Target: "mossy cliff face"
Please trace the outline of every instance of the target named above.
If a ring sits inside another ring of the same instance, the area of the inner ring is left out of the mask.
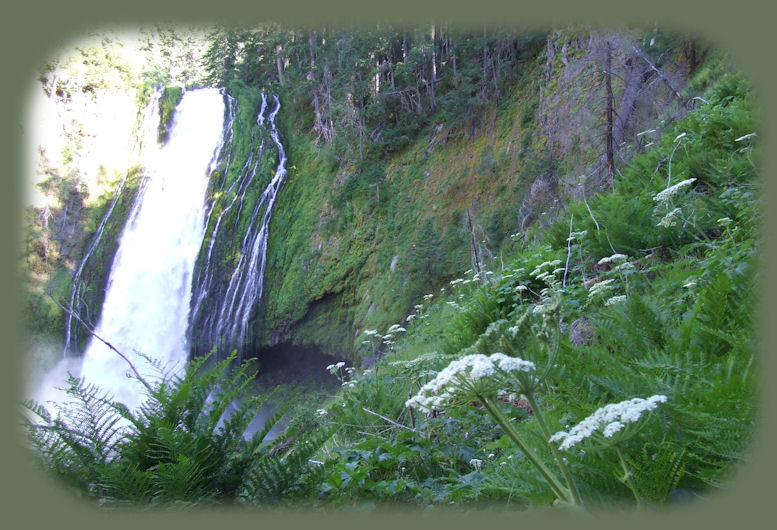
[[[169,138],[170,131],[172,127],[173,118],[175,109],[183,96],[183,87],[165,87],[160,102],[160,116],[158,130],[158,140],[159,144],[165,144]]]
[[[617,170],[692,106],[692,96],[703,88],[703,81],[689,87],[687,80],[695,73],[684,58],[682,43],[659,40],[663,49],[649,55],[641,53],[654,44],[650,32],[595,33],[587,30],[552,31],[526,48],[515,64],[517,73],[492,96],[467,107],[478,115],[472,119],[431,114],[402,127],[402,140],[390,150],[361,149],[363,140],[342,129],[334,139],[323,138],[316,130],[310,108],[295,103],[305,99],[305,89],[290,85],[274,87],[283,105],[276,119],[288,157],[286,182],[275,205],[269,232],[263,296],[250,313],[247,333],[236,346],[246,357],[279,342],[315,347],[327,354],[356,359],[365,348],[360,337],[367,328],[382,331],[402,320],[423,297],[469,269],[493,268],[517,246],[532,238],[538,227],[550,225],[567,198],[587,196],[609,186],[609,169]],[[213,172],[206,202],[207,226],[193,280],[190,347],[194,355],[222,345],[213,331],[257,204],[278,163],[278,154],[266,128],[256,122],[262,103],[261,91],[236,80],[226,85],[228,122],[221,162]],[[129,187],[107,241],[89,267],[84,294],[92,318],[96,321],[115,245],[138,184]],[[165,137],[182,90],[168,87],[160,102],[159,138]]]
[[[668,54],[672,59],[658,67],[636,51],[651,39],[644,33],[597,34],[572,30],[549,33],[546,45],[521,63],[521,75],[499,100],[487,105],[476,129],[431,123],[419,129],[406,148],[385,157],[338,159],[332,146],[315,142],[311,133],[300,129],[294,116],[281,115],[282,128],[288,136],[289,176],[271,221],[264,295],[258,327],[259,346],[285,342],[317,347],[329,354],[357,358],[364,347],[360,336],[366,328],[382,330],[402,321],[422,297],[468,269],[476,269],[499,259],[523,238],[531,237],[531,227],[549,224],[567,197],[594,193],[606,185],[605,137],[614,135],[616,162],[621,165],[659,133],[639,134],[687,112],[688,100],[678,94],[686,85],[686,70],[679,50]],[[612,71],[610,104],[620,118],[608,124],[606,118],[607,92],[601,66],[608,60]]]
[[[225,308],[241,297],[240,291],[230,290],[231,281],[240,260],[244,259],[245,241],[249,231],[257,232],[257,219],[261,219],[266,209],[259,200],[275,171],[278,161],[278,152],[270,135],[267,119],[272,104],[263,105],[261,92],[235,81],[226,90],[225,101],[224,140],[217,165],[211,175],[206,202],[206,231],[195,267],[191,305],[189,342],[191,355],[202,355],[217,347],[219,357],[224,357],[236,348],[242,356],[251,356],[257,347],[255,332],[260,326],[256,321],[256,308],[250,308],[248,332],[237,341],[223,334]],[[259,111],[264,111],[263,117],[258,119]]]

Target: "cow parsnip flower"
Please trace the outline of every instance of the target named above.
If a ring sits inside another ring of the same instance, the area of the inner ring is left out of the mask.
[[[415,396],[406,401],[406,406],[429,412],[433,409],[440,409],[455,403],[476,399],[479,395],[490,396],[495,395],[504,387],[503,383],[506,377],[519,375],[515,379],[516,383],[525,380],[526,384],[531,384],[535,367],[534,363],[515,357],[510,357],[502,353],[495,353],[489,356],[478,354],[469,355],[454,361],[436,375],[436,377],[424,385]]]
[[[654,201],[663,203],[668,204],[669,200],[680,190],[688,186],[694,182],[697,178],[691,178],[682,181],[672,186],[668,187],[657,194],[653,198]]]
[[[593,437],[600,433],[603,438],[611,439],[618,433],[623,431],[627,424],[637,422],[644,413],[654,410],[659,404],[667,401],[667,397],[663,395],[655,395],[645,399],[637,398],[601,407],[574,427],[568,431],[560,431],[551,436],[549,442],[560,442],[559,448],[564,450],[569,449],[585,439]]]
[[[676,208],[665,215],[659,222],[657,226],[667,228],[677,225],[681,217],[682,213],[682,208]]]

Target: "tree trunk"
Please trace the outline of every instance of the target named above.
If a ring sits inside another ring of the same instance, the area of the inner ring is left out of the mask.
[[[310,65],[309,69],[306,75],[306,79],[310,81],[315,81],[315,37],[312,31],[308,36],[309,51],[310,57],[309,59]],[[314,99],[316,96],[314,92]]]
[[[282,87],[284,85],[283,76],[283,69],[282,52],[283,50],[282,45],[278,44],[276,47],[276,61],[278,77],[279,81]]]
[[[436,26],[432,25],[431,30],[431,39],[432,43],[431,54],[432,76],[432,82],[436,81],[437,77],[436,54],[436,41],[435,39],[436,35],[435,31],[435,27]]]
[[[605,80],[606,104],[606,122],[605,141],[607,174],[606,186],[613,186],[615,172],[614,161],[613,138],[613,96],[612,83],[611,60],[611,42],[605,41],[605,66],[604,70]]]
[[[613,149],[616,151],[624,139],[629,121],[633,112],[636,107],[636,103],[646,82],[652,77],[652,73],[648,71],[636,55],[631,55],[626,63],[627,70],[624,88],[618,106],[618,110],[615,114],[612,136],[613,136]]]
[[[471,238],[470,239],[470,243],[472,255],[472,264],[479,278],[482,270],[482,266],[474,226],[472,222],[471,215],[469,210],[467,210],[467,223]]]
[[[487,27],[483,26],[483,83],[485,83],[488,78],[488,73],[486,69],[486,63],[488,60],[488,46],[486,43],[486,28]]]

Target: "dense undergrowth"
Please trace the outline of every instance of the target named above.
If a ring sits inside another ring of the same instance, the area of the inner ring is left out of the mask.
[[[342,379],[342,389],[323,403],[297,408],[283,437],[264,441],[265,431],[247,440],[241,435],[264,397],[250,398],[223,424],[219,417],[250,379],[247,366],[229,376],[226,360],[206,371],[202,359],[195,362],[183,378],[150,383],[147,403],[135,413],[102,397],[97,389],[71,381],[77,408],[59,418],[30,403],[38,418],[27,423],[32,444],[40,450],[44,464],[79,492],[103,503],[238,503],[325,507],[492,505],[513,509],[548,506],[558,500],[564,505],[656,507],[706,495],[725,482],[747,457],[748,442],[755,428],[756,342],[754,336],[757,234],[756,132],[749,86],[737,75],[726,75],[704,94],[704,103],[663,134],[659,142],[625,168],[610,191],[569,206],[544,232],[517,239],[493,270],[467,274],[416,300],[415,311],[393,327],[364,330],[359,338],[374,363],[368,369],[335,364],[329,368]],[[653,396],[653,412],[611,422],[600,432],[588,432],[568,448],[556,440],[605,405]],[[434,379],[468,363],[437,390],[440,399],[424,406],[414,397]],[[500,351],[515,362],[496,368],[482,365]],[[518,358],[534,363],[514,371]]]

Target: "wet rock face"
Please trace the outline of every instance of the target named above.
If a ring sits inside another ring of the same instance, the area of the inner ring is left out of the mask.
[[[315,386],[334,387],[339,385],[338,379],[325,368],[337,361],[333,357],[323,354],[317,348],[299,346],[284,342],[277,345],[259,350],[256,356],[259,362],[259,368],[258,379],[270,385],[298,383],[307,383]]]
[[[592,345],[596,339],[596,329],[592,322],[587,317],[583,316],[573,322],[570,326],[570,334],[569,332],[570,341],[576,346],[585,346]]]

